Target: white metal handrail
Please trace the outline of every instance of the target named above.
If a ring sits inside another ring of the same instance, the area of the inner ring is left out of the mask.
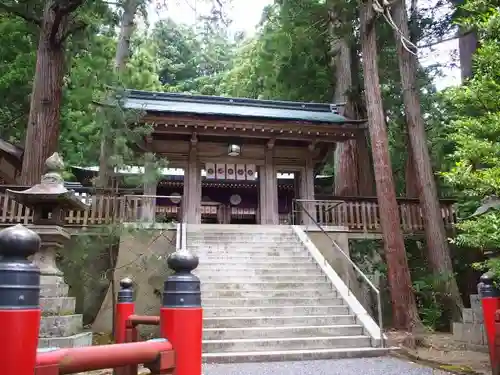
[[[313,217],[305,207],[304,208],[303,202],[315,202],[312,200],[293,200],[301,207],[303,211],[321,231],[324,234],[330,239],[335,249],[339,251],[345,259],[362,278],[376,294],[377,302],[378,324],[379,324],[381,339],[381,347],[385,347],[385,343],[383,329],[382,304],[381,299],[381,295],[380,291],[367,276],[352,260],[342,249],[337,243],[324,229]],[[348,285],[348,289],[350,290],[349,281],[349,277],[347,274]]]

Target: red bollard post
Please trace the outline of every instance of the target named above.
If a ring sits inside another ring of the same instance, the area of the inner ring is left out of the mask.
[[[482,304],[484,323],[488,343],[492,373],[495,375],[500,374],[500,357],[497,355],[495,346],[495,335],[496,337],[495,328],[495,317],[497,310],[500,310],[500,289],[494,285],[493,273],[487,272],[481,276],[480,281],[478,285],[478,289]]]
[[[179,250],[169,256],[168,265],[175,273],[167,278],[164,287],[163,302],[160,311],[160,328],[161,336],[169,340],[175,352],[176,364],[174,375],[201,375],[202,369],[202,316],[200,281],[198,277],[191,273],[198,265],[198,258],[186,250]]]
[[[133,298],[133,281],[129,278],[125,278],[120,281],[120,289],[118,293],[117,299],[114,332],[115,343],[120,344],[129,342],[127,335],[127,322],[130,316],[134,315],[135,309],[135,304]],[[113,369],[113,375],[137,375],[138,369],[137,365],[129,365]]]
[[[114,331],[114,335],[115,343],[126,343],[126,327],[127,321],[131,315],[133,315],[135,311],[135,304],[133,298],[133,281],[129,278],[125,278],[120,281],[120,289],[117,298],[116,311]]]
[[[33,375],[35,371],[39,329],[41,316],[40,301],[40,271],[38,267],[26,259],[40,249],[41,240],[38,234],[21,225],[16,225],[0,231],[0,365],[0,375]]]

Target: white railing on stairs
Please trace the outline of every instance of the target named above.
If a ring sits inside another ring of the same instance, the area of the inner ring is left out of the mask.
[[[379,290],[368,277],[352,260],[341,248],[337,243],[312,216],[301,201],[296,201],[298,205],[300,205],[303,211],[310,219],[313,225],[317,227],[324,235],[328,237],[332,244],[333,248],[339,252],[342,256],[352,267],[356,272],[367,284],[375,293],[377,302],[378,327],[380,332],[380,346],[385,348],[385,337],[383,331],[383,322],[382,309],[381,294]],[[338,284],[339,280],[345,285],[346,290],[338,290],[344,299],[348,300],[349,293],[351,293],[349,276],[347,273],[347,287],[330,265],[324,256],[318,251],[318,254],[312,254],[324,271],[327,276],[336,276],[338,280],[331,280],[333,283],[334,281]],[[350,306],[354,311],[358,315],[367,313],[363,306],[354,298],[357,302],[356,306]],[[366,324],[371,325],[370,322],[365,319],[360,319],[365,321]],[[298,231],[297,226],[293,226],[296,232]],[[345,291],[348,292],[346,296],[342,295]]]

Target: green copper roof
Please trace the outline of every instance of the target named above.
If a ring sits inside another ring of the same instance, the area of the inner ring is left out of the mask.
[[[357,123],[361,121],[350,120],[338,114],[339,106],[332,104],[308,103],[285,101],[262,100],[242,98],[236,98],[169,93],[130,90],[124,104],[125,108],[161,113],[178,113],[221,116],[287,120],[292,121],[304,121],[326,123]]]

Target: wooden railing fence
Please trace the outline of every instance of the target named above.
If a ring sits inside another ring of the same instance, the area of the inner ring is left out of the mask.
[[[150,217],[180,220],[181,210],[180,205],[156,205],[156,199],[162,196],[153,197],[138,195],[91,195],[87,193],[77,192],[81,199],[90,206],[86,211],[68,211],[66,218],[67,226],[82,227],[124,222],[138,222],[143,221],[145,217]],[[336,199],[303,201],[307,203],[308,211],[315,216],[318,223],[323,226],[341,226],[348,227],[350,231],[367,232],[380,232],[380,215],[377,200],[373,198],[353,197],[334,197]],[[33,214],[30,209],[12,200],[5,192],[0,190],[0,225],[28,224],[32,222]],[[400,217],[402,229],[406,232],[420,232],[424,230],[424,219],[418,200],[406,199],[398,199]],[[453,208],[453,201],[444,199],[441,203],[441,213],[446,226],[452,226],[456,221],[456,214]],[[288,221],[285,215],[280,215],[280,224],[292,224],[291,216],[295,218],[294,222],[300,224],[300,209],[296,203]],[[218,216],[219,207],[209,204],[202,204],[202,215]],[[151,212],[148,216],[146,211]]]
[[[322,200],[298,200],[294,206],[294,214],[296,218],[296,223],[300,223],[301,217],[300,213],[302,204],[316,218],[316,222],[322,226],[343,226],[348,227],[350,231],[367,232],[380,232],[380,214],[378,204],[376,198],[350,197],[336,197],[336,199]],[[398,202],[401,226],[404,232],[420,232],[424,230],[425,220],[418,200],[398,198]],[[452,200],[441,200],[441,213],[445,226],[450,227],[455,224],[457,219]]]

